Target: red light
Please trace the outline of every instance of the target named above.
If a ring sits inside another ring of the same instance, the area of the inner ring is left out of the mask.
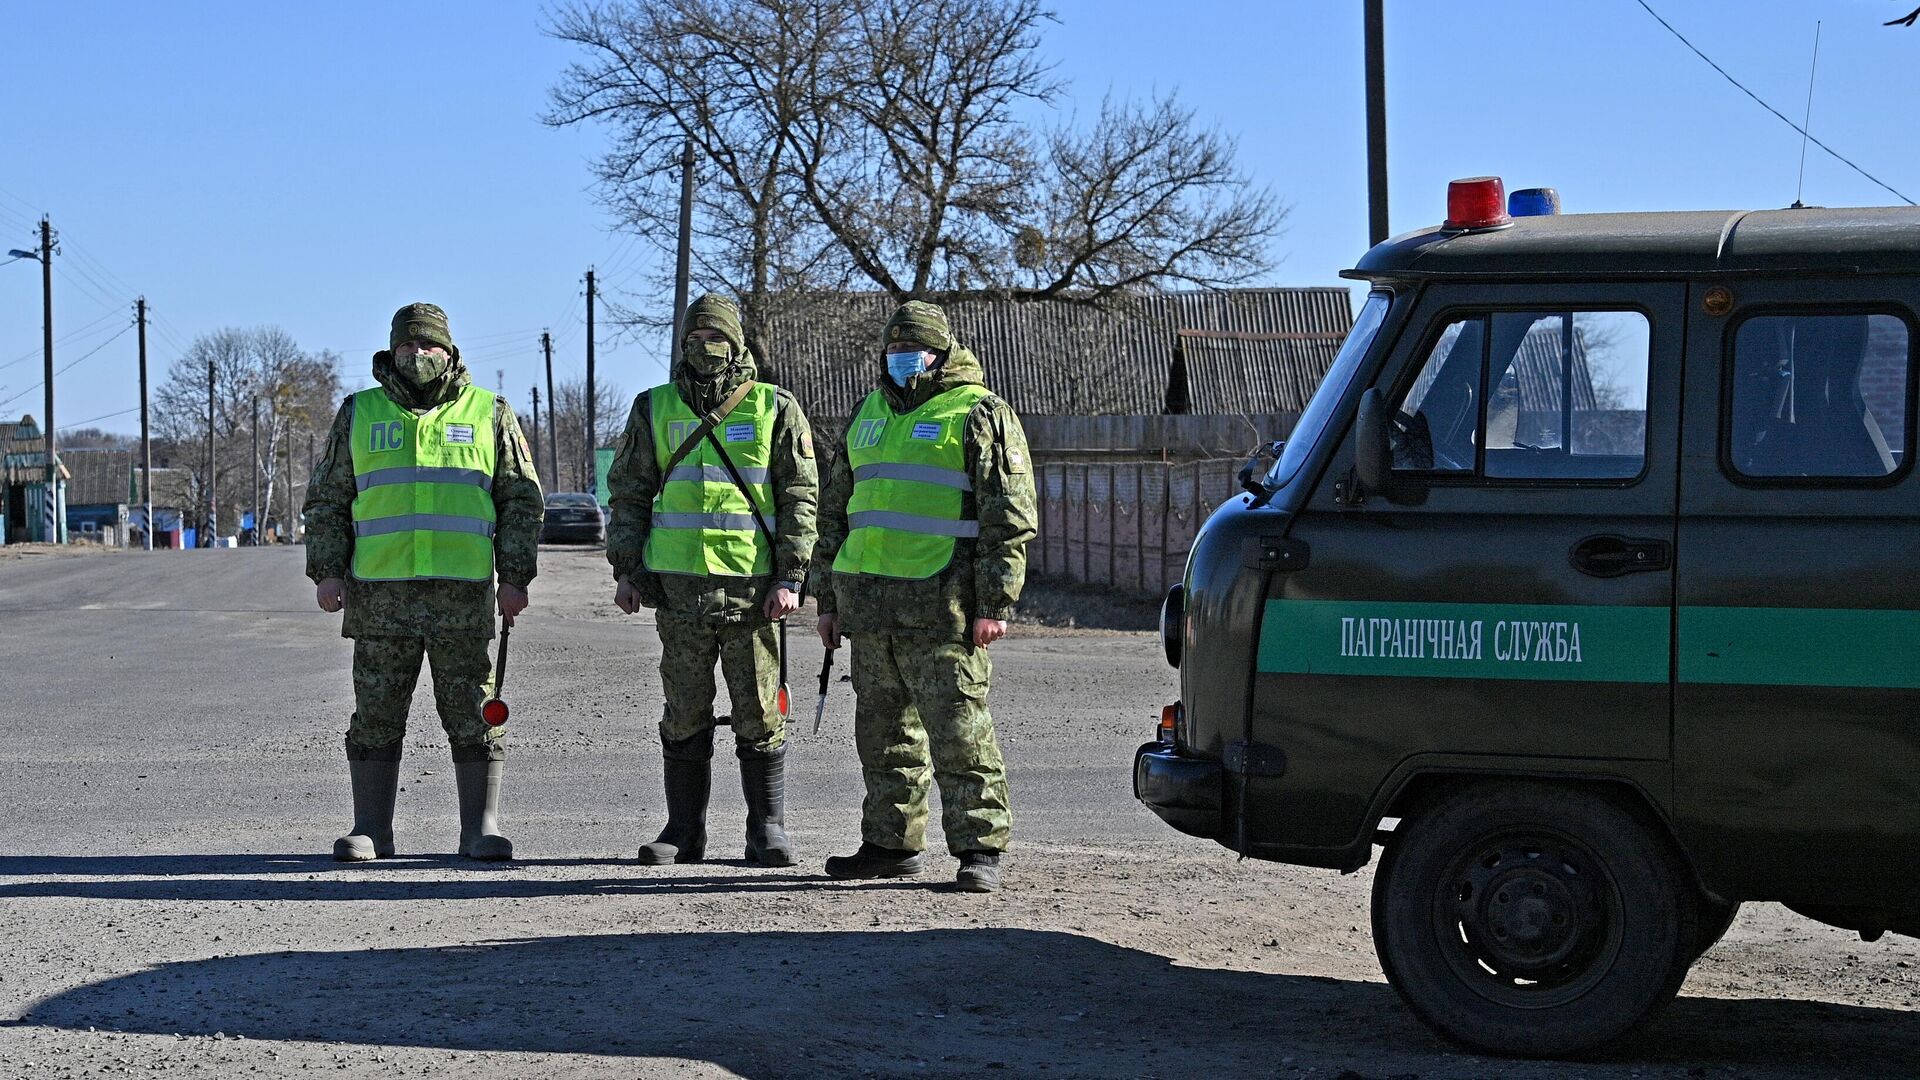
[[[1497,177],[1478,177],[1451,181],[1448,188],[1447,217],[1443,227],[1448,230],[1470,230],[1496,227],[1511,224],[1511,219],[1506,210],[1506,198],[1503,181]]]
[[[504,700],[493,698],[486,701],[483,705],[482,715],[484,720],[488,725],[496,727],[504,725],[508,721],[509,709]]]
[[[779,715],[784,719],[790,716],[790,694],[787,686],[783,684],[779,689],[777,695],[777,707]]]

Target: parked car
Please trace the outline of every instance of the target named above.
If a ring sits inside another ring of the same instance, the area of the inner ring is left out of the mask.
[[[1349,339],[1268,469],[1249,461],[1238,496],[1207,520],[1163,612],[1163,640],[1183,690],[1135,761],[1135,794],[1172,826],[1255,858],[1354,872],[1380,852],[1371,925],[1383,972],[1418,1017],[1475,1051],[1538,1056],[1580,1055],[1634,1031],[1663,1007],[1746,901],[1772,901],[1873,942],[1887,932],[1920,936],[1920,663],[1920,596],[1914,338],[1920,337],[1920,209],[1881,208],[1525,216],[1505,208],[1496,179],[1456,183],[1447,224],[1382,242],[1349,274],[1371,287]]]
[[[604,544],[606,520],[595,496],[590,493],[554,493],[545,497],[545,518],[540,539],[546,543],[569,543]]]

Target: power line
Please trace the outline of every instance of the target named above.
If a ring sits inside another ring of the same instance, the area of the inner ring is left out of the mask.
[[[104,331],[105,325],[119,313],[108,312],[89,323],[68,332],[55,340],[56,345],[70,343],[74,340]],[[43,348],[37,347],[32,350],[4,363],[0,363],[0,371],[26,360],[43,356]]]
[[[88,352],[55,372],[56,376],[70,370],[75,366],[94,355],[131,330],[133,326],[129,325],[124,327],[117,333],[103,341]],[[45,384],[44,380],[0,402],[0,407],[4,407],[34,391],[42,388]]]
[[[137,405],[129,408],[83,420],[70,425],[67,430],[71,431],[85,425],[139,411],[141,407]]]
[[[1866,179],[1910,205],[1920,205],[1900,191],[1882,181],[1811,134],[1801,125],[1794,122],[1741,83],[1703,52],[1663,18],[1644,0],[1635,1],[1691,51],[1729,82],[1788,126]]]

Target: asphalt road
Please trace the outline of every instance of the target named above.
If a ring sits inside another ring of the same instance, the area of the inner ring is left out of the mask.
[[[1022,632],[996,645],[994,707],[1009,761],[1017,828],[1004,892],[978,898],[938,889],[955,864],[937,857],[926,881],[839,883],[822,879],[818,860],[856,842],[859,781],[850,735],[851,690],[837,682],[822,734],[808,733],[820,647],[803,632],[792,636],[796,714],[788,815],[803,865],[773,872],[726,861],[742,815],[727,756],[716,757],[713,864],[641,869],[630,857],[660,824],[657,643],[648,618],[618,616],[598,552],[551,549],[514,642],[506,693],[514,708],[504,817],[519,858],[505,867],[449,858],[457,829],[446,751],[426,692],[415,698],[398,819],[401,859],[341,868],[326,856],[350,816],[340,742],[350,708],[349,645],[314,604],[297,549],[0,557],[0,1076],[201,1075],[657,1075],[1541,1077],[1901,1076],[1920,1074],[1918,942],[1894,937],[1872,946],[1765,905],[1750,907],[1646,1038],[1600,1062],[1496,1062],[1456,1054],[1413,1021],[1381,981],[1365,928],[1368,878],[1239,861],[1210,843],[1178,837],[1130,798],[1129,755],[1177,687],[1150,634]]]

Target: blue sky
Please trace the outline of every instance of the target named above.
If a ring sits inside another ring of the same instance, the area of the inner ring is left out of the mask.
[[[304,345],[339,350],[356,386],[395,306],[416,298],[443,303],[476,376],[492,387],[500,368],[519,408],[541,372],[536,336],[551,327],[561,376],[584,368],[580,276],[592,264],[610,289],[640,288],[654,255],[613,232],[590,192],[588,163],[604,141],[596,129],[549,130],[538,122],[546,89],[572,53],[539,33],[539,7],[512,3],[149,4],[6,2],[7,58],[0,76],[0,249],[32,246],[31,224],[48,211],[67,245],[55,282],[57,354],[57,415],[62,428],[138,405],[133,333],[108,341],[131,321],[131,297],[144,292],[157,317],[150,355],[157,380],[193,336],[224,326],[280,325]],[[1392,223],[1396,233],[1439,221],[1447,179],[1494,172],[1516,186],[1557,185],[1569,211],[1766,207],[1794,201],[1800,138],[1685,50],[1633,0],[1556,3],[1386,3]],[[1043,48],[1070,87],[1056,120],[1096,114],[1101,98],[1175,90],[1203,121],[1237,137],[1245,170],[1292,207],[1271,284],[1335,284],[1367,242],[1359,2],[1060,0]],[[1812,131],[1894,187],[1920,198],[1920,145],[1909,135],[1920,109],[1920,30],[1880,26],[1920,1],[1648,2],[1749,87],[1797,120],[1803,112],[1815,20],[1824,21]],[[40,414],[40,294],[35,265],[0,265],[0,415]],[[1805,202],[1870,206],[1896,200],[1815,148],[1807,156]],[[599,372],[632,393],[661,379],[664,340],[601,345]],[[138,413],[122,412],[99,426],[137,431]]]

